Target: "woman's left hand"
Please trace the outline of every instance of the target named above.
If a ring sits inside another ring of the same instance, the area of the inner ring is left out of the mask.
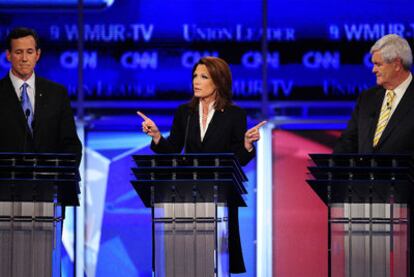
[[[253,143],[259,140],[260,139],[260,135],[259,128],[263,126],[263,125],[267,123],[267,121],[261,121],[260,123],[246,131],[244,138],[244,145],[247,151],[252,151],[253,147]]]

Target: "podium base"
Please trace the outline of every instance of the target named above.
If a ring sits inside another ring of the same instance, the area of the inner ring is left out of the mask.
[[[154,204],[153,211],[154,248],[155,258],[155,276],[179,276],[183,277],[214,276],[222,277],[229,276],[228,231],[228,220],[227,207],[222,203],[218,204],[212,203],[202,203],[164,203]]]
[[[386,277],[393,276],[406,277],[408,268],[408,234],[409,230],[408,211],[407,204],[372,203],[360,204],[339,203],[337,204],[330,204],[330,225],[331,253],[330,266],[331,272],[330,277],[367,276]]]
[[[47,202],[0,202],[0,276],[20,277],[53,276],[60,276],[60,263],[61,225],[62,221],[61,212],[61,207],[55,203]]]

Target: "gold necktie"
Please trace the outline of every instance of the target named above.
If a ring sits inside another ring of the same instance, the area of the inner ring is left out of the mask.
[[[392,104],[395,97],[395,92],[392,90],[387,90],[386,95],[386,104],[382,107],[379,119],[377,125],[375,135],[373,141],[374,148],[377,144],[389,120],[391,113]]]

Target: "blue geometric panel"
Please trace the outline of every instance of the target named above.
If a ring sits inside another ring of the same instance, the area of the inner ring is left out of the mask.
[[[87,210],[85,244],[89,244],[89,254],[85,253],[86,257],[87,276],[141,276],[148,277],[152,276],[152,247],[151,210],[144,206],[130,183],[133,178],[131,169],[134,165],[131,156],[135,154],[153,154],[149,147],[150,138],[139,132],[88,132],[87,146],[95,148],[89,150],[95,157],[97,155],[109,162],[106,174],[106,184],[100,184],[99,188],[106,188],[104,202],[99,204],[97,200],[87,209],[93,209],[93,205],[97,206],[97,211]],[[255,276],[255,230],[256,226],[255,201],[255,162],[252,162],[244,169],[250,181],[245,184],[249,193],[246,199],[248,208],[240,208],[239,216],[242,244],[246,266],[248,273],[236,276]],[[100,225],[99,234],[95,234],[93,243],[89,238],[93,237],[90,231],[97,233],[97,226],[92,226],[90,222],[100,222],[95,219],[102,217]],[[98,184],[87,183],[87,194],[94,198],[93,192]],[[95,158],[94,162],[87,163],[89,167],[97,166]],[[95,245],[97,235],[99,239],[99,245]],[[93,256],[91,248],[97,251]]]
[[[136,269],[130,257],[123,241],[119,237],[115,237],[111,240],[109,240],[102,244],[100,249],[100,258],[98,264],[98,270],[96,276],[149,276],[151,275],[140,274]]]

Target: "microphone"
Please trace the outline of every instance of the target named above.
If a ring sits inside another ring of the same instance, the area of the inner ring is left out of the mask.
[[[24,153],[26,152],[27,142],[28,138],[27,138],[29,126],[28,128],[27,123],[24,130],[24,137],[23,135],[24,139],[23,152]],[[24,112],[26,119],[26,123],[29,117],[31,112],[30,109],[27,108]]]
[[[391,103],[387,101],[386,104],[386,108],[389,110],[393,109],[392,108]]]
[[[190,113],[187,117],[186,127],[185,131],[184,144],[184,154],[188,153],[187,152],[187,143],[188,137],[189,127],[190,119],[192,115],[191,111]]]

